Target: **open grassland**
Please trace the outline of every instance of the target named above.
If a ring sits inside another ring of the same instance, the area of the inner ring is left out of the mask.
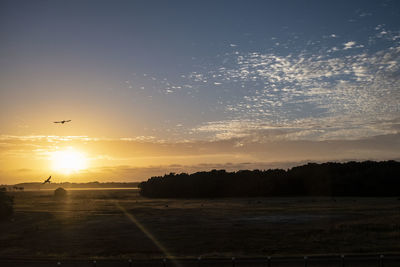
[[[0,222],[0,258],[151,258],[168,256],[179,257],[249,257],[289,255],[303,255],[351,253],[400,253],[400,200],[396,198],[243,198],[211,199],[150,199],[141,197],[136,190],[76,190],[68,192],[68,197],[64,200],[55,200],[52,191],[13,192],[15,203],[15,213],[10,219]]]

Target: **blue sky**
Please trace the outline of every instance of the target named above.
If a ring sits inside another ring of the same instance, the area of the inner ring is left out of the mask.
[[[389,138],[394,148],[386,157],[398,156],[395,151],[399,143],[400,115],[400,3],[396,1],[2,1],[0,15],[0,94],[1,100],[0,133],[4,136],[38,136],[49,135],[88,136],[92,138],[121,138],[154,142],[204,142],[231,141],[236,148],[251,143],[307,141],[315,142],[363,140],[380,137]],[[76,126],[60,130],[47,123],[60,118],[72,118]],[[356,158],[379,158],[386,154],[367,149],[365,154],[354,154]]]

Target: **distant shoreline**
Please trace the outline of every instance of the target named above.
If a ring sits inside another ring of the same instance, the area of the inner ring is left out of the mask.
[[[30,183],[22,183],[11,185],[0,185],[0,188],[6,189],[6,191],[35,191],[50,190],[54,190],[61,187],[67,190],[106,190],[119,189],[117,190],[126,189],[137,189],[139,182],[106,182],[102,183],[98,182],[78,183],[72,183],[68,182],[62,183],[57,183],[45,184],[37,182],[32,182]]]
[[[99,187],[95,188],[66,188],[66,190],[75,191],[84,191],[95,190],[99,191],[104,190],[139,190],[139,188],[137,187],[122,187],[116,188],[106,187],[100,188],[102,187]],[[55,189],[53,188],[47,188],[43,189],[25,189],[24,191],[28,192],[29,191],[52,191]]]

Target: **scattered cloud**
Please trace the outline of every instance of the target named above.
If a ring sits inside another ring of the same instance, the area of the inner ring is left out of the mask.
[[[361,12],[359,15],[359,17],[363,18],[364,17],[372,16],[372,14],[367,12]]]
[[[189,140],[202,138],[221,139],[260,135],[265,135],[269,138],[293,140],[329,140],[336,139],[351,140],[379,135],[396,133],[397,129],[394,124],[390,127],[380,127],[400,117],[400,32],[389,29],[383,23],[370,29],[369,40],[364,43],[357,39],[344,41],[337,32],[322,36],[320,40],[307,40],[302,47],[295,35],[279,45],[284,47],[293,46],[290,53],[281,52],[280,48],[270,47],[266,50],[254,50],[250,52],[228,51],[217,56],[218,60],[214,58],[209,61],[195,59],[195,71],[180,73],[176,79],[159,77],[151,79],[152,75],[145,76],[148,87],[156,88],[159,94],[168,94],[172,97],[179,98],[188,96],[194,101],[201,100],[204,106],[203,115],[206,110],[223,113],[218,120],[205,119],[194,125],[187,124],[178,131]],[[204,103],[204,95],[209,93],[215,98],[207,97],[207,103]],[[275,43],[277,38],[273,37],[271,41]],[[294,50],[296,41],[299,48]],[[233,42],[228,46],[235,47]]]
[[[395,42],[389,47],[372,53],[366,50],[361,50],[355,53],[331,55],[331,53],[339,50],[335,46],[321,50],[317,53],[310,53],[303,51],[297,54],[281,55],[274,53],[262,53],[258,52],[231,54],[233,64],[219,66],[207,73],[193,73],[188,77],[195,77],[193,81],[214,80],[214,84],[223,84],[232,89],[228,91],[241,97],[232,98],[228,95],[223,95],[227,118],[219,121],[207,121],[191,130],[195,132],[208,133],[216,138],[225,139],[252,135],[256,132],[269,130],[269,137],[272,129],[279,128],[279,134],[274,135],[274,138],[286,138],[290,140],[305,139],[305,140],[354,139],[383,134],[391,134],[396,133],[395,127],[390,129],[381,125],[399,118],[400,83],[398,78],[400,74],[400,42]],[[363,48],[364,45],[350,41],[344,44],[344,50],[352,48]]]
[[[347,42],[343,44],[344,46],[344,50],[350,49],[354,47],[356,44],[356,42],[354,41],[351,41]]]

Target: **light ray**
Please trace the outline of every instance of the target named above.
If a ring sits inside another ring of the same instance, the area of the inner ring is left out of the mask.
[[[122,211],[129,220],[133,223],[151,240],[163,253],[166,258],[172,261],[172,263],[176,266],[181,266],[175,261],[174,260],[174,256],[158,241],[156,237],[145,228],[145,226],[138,221],[133,214],[129,213],[124,207],[119,204],[120,203],[116,201],[114,202],[116,206],[116,207]]]

